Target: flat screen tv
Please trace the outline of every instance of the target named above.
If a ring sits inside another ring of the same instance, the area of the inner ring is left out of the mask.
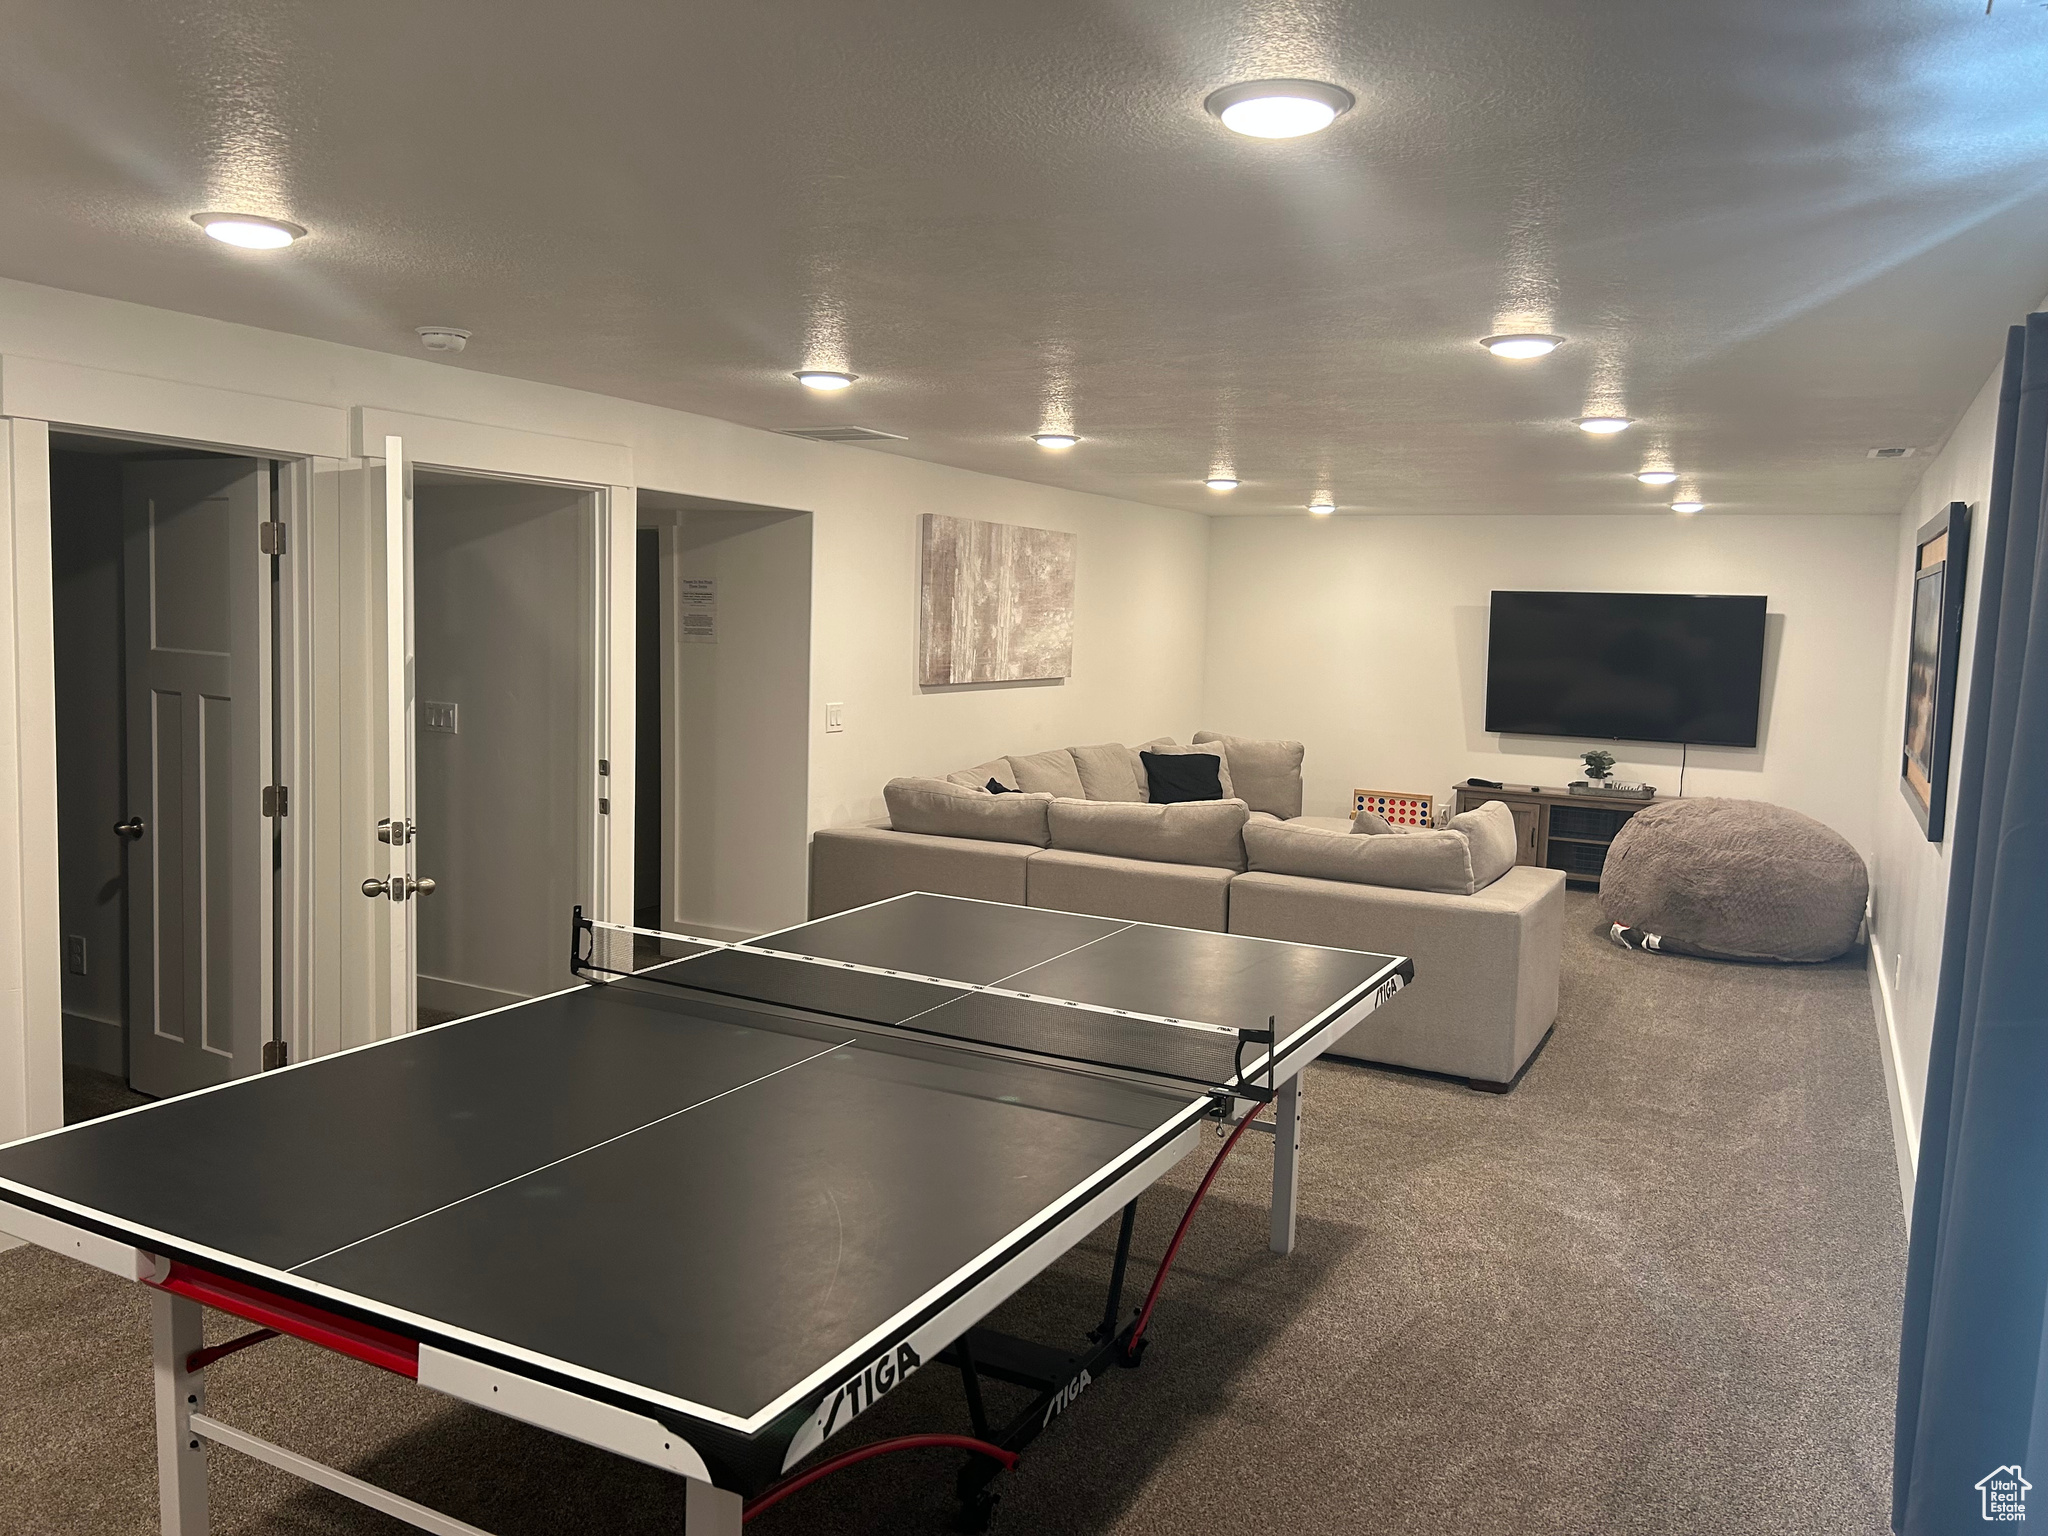
[[[1484,729],[1493,732],[1585,739],[1631,740],[1752,747],[1757,743],[1767,598],[1762,596],[1496,591],[1492,593]]]

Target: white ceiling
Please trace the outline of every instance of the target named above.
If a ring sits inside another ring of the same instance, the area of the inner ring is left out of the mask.
[[[1981,0],[1237,0],[762,0],[285,4],[273,0],[5,0],[0,5],[0,274],[414,356],[419,324],[467,326],[476,340],[447,366],[550,381],[774,428],[855,422],[909,436],[884,451],[1206,512],[1295,512],[1320,489],[1349,511],[1647,511],[1669,500],[1628,477],[1641,458],[1666,451],[1715,511],[1895,512],[1919,466],[1866,460],[1872,445],[1933,446],[1998,362],[2004,328],[2048,288],[2048,10]],[[1228,134],[1200,106],[1218,85],[1278,74],[1336,81],[1360,98],[1355,112],[1315,139],[1265,143]],[[256,211],[307,225],[312,237],[283,253],[237,253],[198,235],[191,212]],[[1557,329],[1573,339],[1550,360],[1506,365],[1473,338],[1501,328]],[[787,376],[805,362],[863,375],[844,396],[816,397]],[[1643,423],[1616,441],[1589,440],[1569,419],[1617,407]],[[1086,441],[1058,458],[1025,442],[1027,432],[1068,421]],[[1226,499],[1198,485],[1214,461],[1246,480]]]

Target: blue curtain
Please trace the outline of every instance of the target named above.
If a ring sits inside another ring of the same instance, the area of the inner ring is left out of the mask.
[[[2042,1485],[2026,1502],[2032,1522],[2048,1522],[2048,1113],[2048,578],[2042,534],[2044,473],[2048,473],[2048,314],[2035,314],[2009,336],[1990,495],[1974,666],[1958,776],[1945,940],[1934,1021],[1909,1254],[1895,1441],[1893,1527],[1903,1536],[1944,1536],[1985,1529],[1984,1478]]]

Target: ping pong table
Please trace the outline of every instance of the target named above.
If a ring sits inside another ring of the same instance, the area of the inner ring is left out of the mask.
[[[484,1536],[478,1528],[242,1430],[206,1412],[204,1370],[222,1355],[284,1333],[376,1365],[444,1394],[679,1474],[688,1536],[735,1536],[746,1518],[873,1445],[795,1469],[914,1372],[937,1364],[960,1373],[968,1428],[883,1443],[960,1446],[963,1523],[984,1527],[995,1503],[990,1481],[1112,1364],[1137,1364],[1164,1264],[1142,1309],[1122,1302],[1136,1199],[1216,1128],[1235,1140],[1274,1104],[1273,1249],[1292,1246],[1302,1069],[1413,978],[1408,959],[915,893],[733,945],[574,919],[570,989],[0,1147],[0,1230],[152,1287],[159,1485],[165,1536],[207,1531],[207,1442],[240,1452],[442,1536]],[[1068,1347],[1006,1337],[983,1323],[994,1307],[1122,1212],[1105,1311]],[[1027,1389],[1029,1406],[999,1422],[984,1403],[987,1380]],[[255,1331],[207,1348],[203,1307],[254,1323]]]

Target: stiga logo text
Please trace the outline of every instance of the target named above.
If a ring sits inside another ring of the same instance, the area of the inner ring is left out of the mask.
[[[921,1365],[921,1359],[909,1342],[905,1341],[881,1353],[865,1365],[837,1389],[823,1424],[823,1437],[830,1437],[843,1410],[849,1419],[866,1410],[876,1400],[890,1391]]]
[[[1092,1378],[1087,1370],[1083,1369],[1078,1375],[1067,1383],[1054,1397],[1047,1409],[1041,1424],[1041,1430],[1056,1416],[1073,1404],[1092,1383]]]

